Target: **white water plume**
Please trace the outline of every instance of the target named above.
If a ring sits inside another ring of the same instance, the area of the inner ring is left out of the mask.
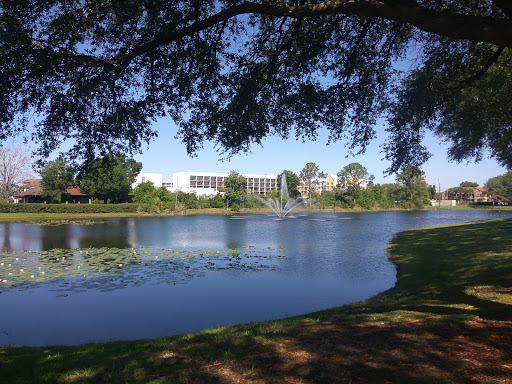
[[[291,198],[289,194],[287,185],[286,176],[283,171],[281,178],[281,182],[280,197],[275,199],[268,197],[264,197],[256,195],[252,195],[256,200],[263,202],[267,206],[280,218],[284,217],[291,211],[299,206],[303,203],[302,199]]]

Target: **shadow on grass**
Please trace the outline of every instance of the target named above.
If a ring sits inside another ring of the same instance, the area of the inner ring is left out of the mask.
[[[396,287],[372,299],[351,305],[289,319],[256,324],[250,324],[155,340],[120,343],[95,344],[73,347],[31,348],[0,348],[0,378],[7,383],[224,383],[232,382],[257,383],[386,383],[464,383],[507,382],[512,376],[512,302],[500,298],[491,300],[479,294],[478,287],[484,286],[506,294],[512,285],[512,220],[404,232],[398,235],[390,249],[392,259],[398,265],[399,277]]]
[[[433,324],[407,323],[398,325],[380,324],[360,326],[333,321],[316,321],[304,319],[290,327],[272,331],[258,328],[251,330],[252,335],[242,339],[239,335],[223,335],[219,341],[200,336],[192,337],[185,343],[177,343],[166,339],[152,342],[122,343],[65,348],[9,350],[8,356],[3,356],[1,372],[6,383],[126,383],[222,383],[233,382],[288,383],[304,382],[325,383],[383,383],[387,382],[400,383],[452,382],[469,383],[505,381],[512,373],[509,363],[512,359],[511,346],[512,325],[498,325],[494,323],[480,322],[462,327]],[[20,368],[18,372],[9,371],[9,359]],[[220,365],[210,365],[219,359]],[[273,344],[267,344],[270,336]]]

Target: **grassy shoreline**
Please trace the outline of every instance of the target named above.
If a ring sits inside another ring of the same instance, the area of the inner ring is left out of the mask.
[[[506,382],[512,375],[512,320],[512,219],[506,219],[413,230],[397,234],[389,248],[390,256],[398,270],[398,280],[395,287],[371,299],[337,308],[281,320],[226,327],[153,340],[91,344],[73,347],[0,348],[0,378],[7,383],[186,383],[208,383],[249,382],[259,383],[306,382],[410,382],[427,383]]]
[[[203,215],[227,215],[250,214],[274,214],[271,210],[266,208],[254,209],[249,209],[245,208],[238,212],[223,208],[208,208],[206,209],[190,209],[179,212],[165,213],[158,214],[154,213],[52,213],[0,213],[0,222],[11,221],[51,220],[70,219],[110,218],[137,217],[169,217],[180,216]],[[369,210],[357,209],[327,208],[323,209],[319,208],[304,208],[293,212],[324,213],[358,213],[381,212],[406,211],[405,209],[375,209]],[[441,210],[477,210],[506,211],[512,210],[512,206],[495,206],[497,207],[462,205],[464,206],[442,207]],[[423,210],[437,210],[437,207],[427,207]]]

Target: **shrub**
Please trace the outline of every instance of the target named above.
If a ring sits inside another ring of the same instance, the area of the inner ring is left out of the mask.
[[[91,213],[137,213],[139,204],[127,204],[129,203],[121,204],[52,204],[30,203],[21,203],[17,204],[4,204],[0,205],[0,213],[57,213],[68,214]]]

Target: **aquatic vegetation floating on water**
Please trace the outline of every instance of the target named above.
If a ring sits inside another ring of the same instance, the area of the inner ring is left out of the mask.
[[[30,226],[49,226],[72,225],[93,225],[101,223],[105,223],[105,221],[97,221],[81,219],[77,220],[57,219],[53,220],[52,219],[48,220],[42,220],[25,223],[25,225]]]
[[[23,251],[0,253],[0,286],[24,289],[30,289],[40,284],[53,284],[57,290],[62,289],[66,290],[73,289],[79,291],[85,289],[110,290],[143,283],[160,284],[164,283],[181,284],[197,277],[203,277],[210,271],[238,271],[247,272],[272,269],[277,268],[278,261],[287,258],[282,254],[284,249],[276,250],[270,248],[260,249],[250,246],[241,249],[215,250],[210,249],[168,248],[93,248],[55,249],[48,251]]]

